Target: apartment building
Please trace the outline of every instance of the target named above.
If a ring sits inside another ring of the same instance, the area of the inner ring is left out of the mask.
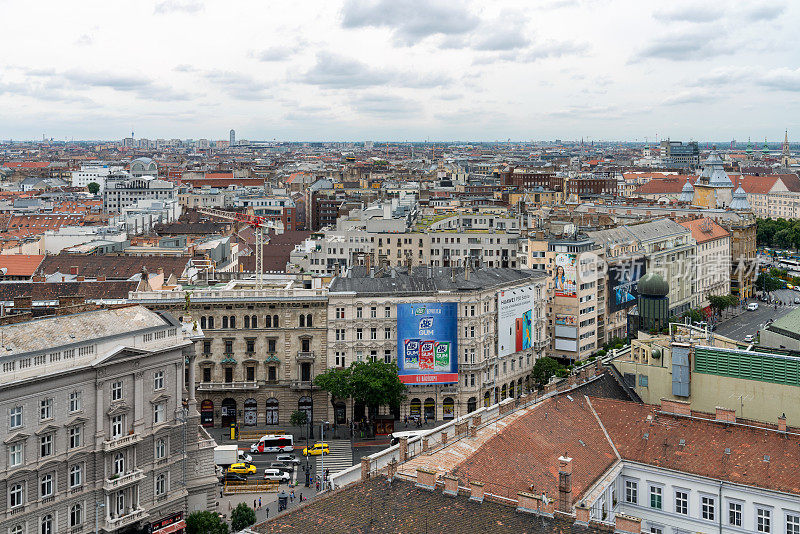
[[[107,212],[120,213],[125,208],[136,206],[141,201],[172,201],[176,200],[177,188],[171,181],[158,179],[147,176],[139,178],[115,182],[109,182],[103,192],[103,209]]]
[[[695,220],[681,222],[680,225],[690,230],[695,241],[697,251],[695,272],[696,276],[695,296],[693,307],[706,307],[710,305],[709,296],[721,296],[730,294],[731,281],[730,276],[731,242],[730,233],[710,218],[700,218]]]
[[[409,320],[404,313],[415,306],[421,318],[426,316],[425,308],[450,307],[454,315],[446,317],[432,316],[431,322],[445,321],[450,331],[448,340],[437,339],[437,343],[449,343],[450,360],[458,360],[442,382],[442,373],[432,371],[423,382],[416,382],[401,369],[401,380],[408,382],[407,396],[401,406],[385,407],[394,418],[409,416],[435,420],[450,419],[506,398],[515,397],[530,388],[529,376],[536,360],[543,355],[548,342],[545,309],[547,290],[545,274],[511,269],[470,269],[420,266],[410,271],[402,267],[373,270],[356,266],[331,282],[328,295],[328,367],[347,367],[354,361],[380,360],[395,363],[408,340],[401,331]],[[328,416],[339,422],[362,419],[365,415],[365,406],[338,400]],[[518,296],[521,308],[517,309],[506,300]]]
[[[182,528],[183,513],[213,507],[216,490],[213,456],[214,441],[199,425],[193,387],[185,388],[185,362],[195,360],[192,336],[171,315],[152,312],[139,305],[49,317],[0,326],[0,336],[5,349],[0,357],[0,405],[8,417],[0,432],[5,451],[0,460],[2,474],[0,531],[11,533],[96,533],[95,516],[99,532],[114,533],[148,530],[168,519]]]
[[[251,281],[234,280],[219,287],[169,291],[144,291],[131,293],[130,300],[154,310],[166,310],[177,316],[184,316],[188,294],[191,316],[204,333],[204,339],[199,342],[195,379],[202,424],[209,427],[272,425],[287,425],[292,412],[299,410],[306,412],[312,422],[322,420],[329,404],[326,393],[312,385],[314,377],[325,371],[328,338],[327,321],[327,292],[323,289],[310,289],[292,276],[267,275],[263,289],[256,288]]]

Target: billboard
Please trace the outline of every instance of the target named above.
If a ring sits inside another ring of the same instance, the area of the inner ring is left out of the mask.
[[[532,347],[534,335],[533,330],[535,307],[535,288],[532,284],[515,289],[498,292],[497,298],[498,310],[498,343],[497,347],[498,356],[502,357]]]
[[[570,253],[559,253],[555,255],[554,263],[555,263],[553,276],[554,280],[554,295],[564,297],[577,297],[577,281],[576,254]]]
[[[617,311],[631,307],[636,304],[638,296],[637,288],[638,280],[645,274],[646,264],[645,258],[637,258],[613,264],[608,266],[609,302],[609,307],[612,312]]]
[[[401,381],[406,384],[437,384],[458,382],[457,319],[457,304],[453,302],[397,305],[398,359],[398,374]]]
[[[555,316],[555,323],[556,325],[576,327],[577,325],[577,318],[575,315],[557,314]]]

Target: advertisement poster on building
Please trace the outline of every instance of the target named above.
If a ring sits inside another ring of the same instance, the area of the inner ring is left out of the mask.
[[[458,382],[457,322],[457,304],[452,302],[443,303],[413,304],[397,304],[398,317],[397,321],[398,343],[398,374],[401,381],[406,384],[438,384]]]
[[[532,347],[534,334],[533,329],[535,309],[535,287],[531,285],[504,291],[500,291],[497,295],[498,311],[498,355],[502,357],[519,351],[528,349]]]
[[[610,309],[613,311],[629,308],[635,304],[638,297],[637,288],[638,281],[645,273],[646,267],[644,257],[617,262],[608,266],[608,281],[612,298],[610,304]]]
[[[558,253],[555,257],[555,264],[553,276],[554,278],[554,295],[562,297],[577,297],[576,254],[568,253]]]
[[[555,324],[561,326],[569,326],[573,327],[577,325],[577,317],[574,315],[556,314],[555,319]]]

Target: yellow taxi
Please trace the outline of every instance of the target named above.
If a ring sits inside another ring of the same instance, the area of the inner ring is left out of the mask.
[[[250,463],[243,462],[245,463],[237,463],[233,464],[228,468],[228,472],[242,474],[247,475],[256,473],[256,466]]]
[[[329,445],[326,443],[315,443],[312,447],[308,448],[308,447],[303,448],[302,454],[305,456],[312,455],[312,456],[317,455],[329,454]]]

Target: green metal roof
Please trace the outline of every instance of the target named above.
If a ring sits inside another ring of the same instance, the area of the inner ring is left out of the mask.
[[[775,321],[765,329],[797,339],[800,339],[800,309],[796,309]]]

